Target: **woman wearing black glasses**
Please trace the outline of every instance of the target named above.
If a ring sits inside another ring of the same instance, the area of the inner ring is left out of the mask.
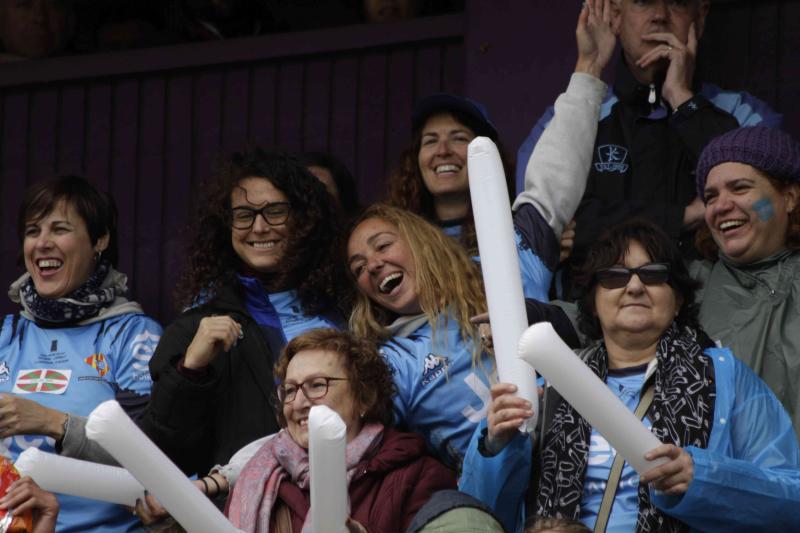
[[[570,404],[548,388],[543,404],[543,431],[531,458],[530,442],[516,430],[530,411],[506,383],[493,386],[487,428],[477,435],[464,464],[461,488],[495,506],[509,531],[514,529],[523,501],[540,516],[574,518],[593,528],[598,521],[608,521],[603,531],[728,531],[741,530],[800,531],[799,515],[793,511],[800,502],[800,452],[789,417],[769,388],[726,348],[717,348],[697,325],[695,298],[696,283],[691,279],[678,251],[663,231],[649,222],[634,220],[613,228],[593,246],[582,271],[583,296],[579,303],[581,329],[596,342],[581,353],[583,360],[633,412],[652,395],[643,408],[643,422],[664,444],[647,453],[646,459],[666,458],[668,462],[640,476],[624,462],[619,479],[611,480],[616,451]],[[604,496],[613,505],[606,511]]]
[[[294,159],[285,154],[256,148],[229,156],[206,186],[199,206],[188,250],[187,266],[177,287],[178,303],[188,309],[167,328],[150,364],[155,387],[143,426],[148,434],[185,472],[205,475],[214,464],[226,464],[233,453],[249,442],[280,429],[273,413],[276,380],[271,369],[288,340],[311,328],[340,326],[340,316],[333,303],[337,301],[337,276],[335,270],[340,262],[331,259],[338,225],[336,212],[324,186]]]
[[[436,491],[455,487],[455,474],[428,454],[425,441],[420,435],[392,430],[392,398],[395,388],[391,371],[374,344],[342,331],[319,329],[300,335],[288,344],[276,366],[275,373],[280,382],[278,415],[283,430],[266,440],[244,468],[230,496],[226,513],[233,524],[244,531],[261,533],[305,530],[310,506],[308,450],[309,444],[308,419],[312,405],[325,405],[337,413],[346,425],[346,467],[351,521],[348,530],[376,532],[405,531],[418,511]]]

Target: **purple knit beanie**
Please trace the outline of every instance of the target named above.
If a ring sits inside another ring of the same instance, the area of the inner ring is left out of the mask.
[[[749,165],[762,171],[773,178],[784,181],[800,181],[800,144],[786,133],[779,130],[762,126],[735,129],[715,138],[704,149],[700,157],[696,172],[696,180],[698,195],[702,199],[708,172],[717,165],[726,162],[736,162]]]

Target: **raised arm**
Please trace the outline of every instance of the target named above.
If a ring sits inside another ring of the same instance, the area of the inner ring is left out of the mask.
[[[525,189],[518,196],[512,208],[516,211],[526,204],[533,205],[558,237],[572,218],[583,195],[592,158],[592,152],[597,130],[600,105],[606,93],[606,86],[599,77],[610,58],[615,46],[615,38],[611,30],[609,0],[590,0],[585,5],[579,17],[576,33],[579,54],[575,70],[566,91],[556,100],[552,119],[541,134],[525,167]]]

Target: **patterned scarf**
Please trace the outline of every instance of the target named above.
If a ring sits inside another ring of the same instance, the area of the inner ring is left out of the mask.
[[[42,298],[36,290],[33,280],[29,275],[20,287],[19,294],[20,300],[24,308],[38,321],[54,324],[71,324],[95,316],[105,308],[111,305],[119,294],[119,288],[115,283],[102,288],[103,283],[111,270],[110,265],[107,261],[101,261],[95,270],[84,283],[71,293],[63,297],[52,299]]]
[[[663,334],[657,346],[654,397],[648,415],[652,423],[652,431],[660,441],[682,447],[691,445],[701,448],[707,447],[710,434],[716,393],[713,378],[713,362],[702,353],[705,348],[713,346],[704,334],[687,327],[680,331],[674,323]],[[579,520],[592,429],[588,422],[565,400],[556,409],[542,444],[539,491],[536,503],[537,515]],[[639,533],[688,531],[688,527],[681,522],[662,513],[651,503],[648,485],[639,484],[638,492],[639,508],[636,530]],[[584,361],[601,380],[606,381],[608,356],[605,346],[602,342]]]
[[[271,514],[276,501],[280,484],[285,481],[289,481],[306,491],[309,487],[309,463],[308,452],[297,444],[285,429],[266,442],[245,466],[228,500],[226,515],[233,525],[247,533],[269,533]],[[356,467],[367,455],[378,447],[382,439],[384,426],[375,423],[365,425],[357,437],[347,444],[345,454],[347,479],[348,485],[356,472]],[[310,531],[311,517],[310,512],[305,519],[303,531]]]

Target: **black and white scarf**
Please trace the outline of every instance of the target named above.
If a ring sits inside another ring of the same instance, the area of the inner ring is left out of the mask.
[[[716,392],[713,380],[713,363],[702,351],[713,345],[703,333],[687,327],[681,330],[674,323],[663,334],[657,346],[653,402],[647,414],[652,422],[652,431],[660,441],[682,447],[688,446],[707,447],[711,431]],[[537,515],[578,520],[580,516],[580,504],[583,494],[592,427],[567,401],[562,401],[556,409],[542,444],[539,489],[536,504]],[[681,522],[664,514],[651,503],[648,485],[640,484],[638,490],[639,509],[636,530],[639,533],[688,531],[688,527]],[[604,382],[607,378],[608,355],[603,342],[584,361]]]
[[[32,278],[28,277],[19,289],[19,298],[24,307],[37,321],[62,325],[74,323],[97,315],[103,309],[111,305],[119,293],[119,288],[115,283],[103,288],[103,284],[111,269],[110,264],[106,261],[101,261],[95,270],[84,283],[71,293],[63,297],[52,299],[42,298],[37,292]]]

